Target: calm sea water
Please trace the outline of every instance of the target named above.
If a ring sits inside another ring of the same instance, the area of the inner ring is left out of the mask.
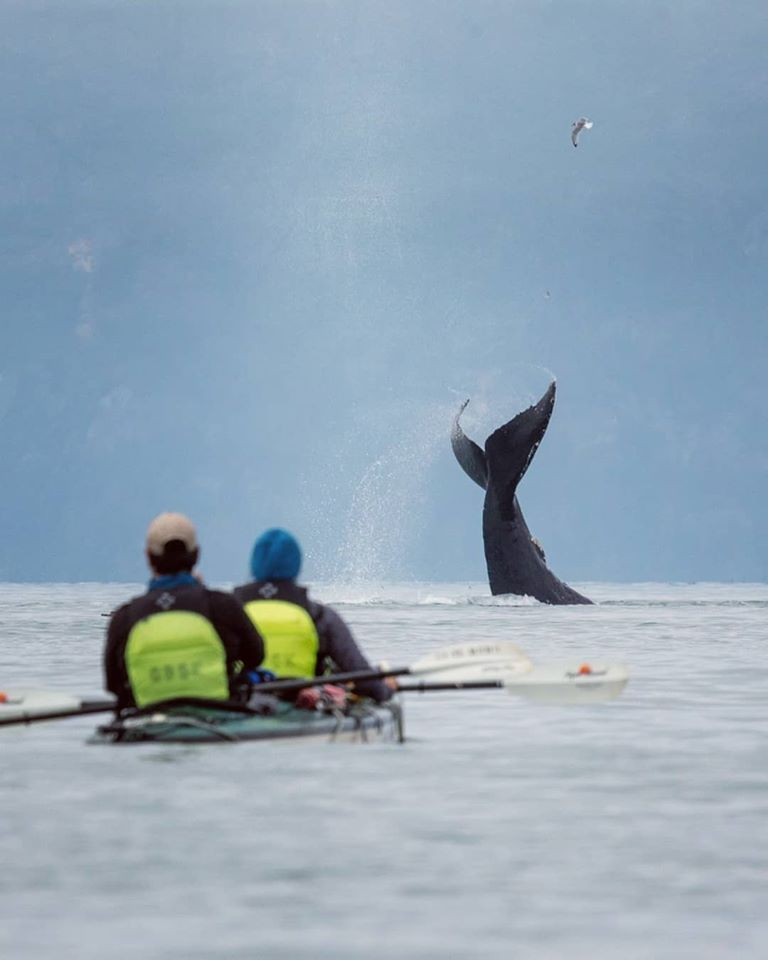
[[[568,658],[624,661],[633,675],[621,699],[601,706],[546,707],[495,691],[409,696],[406,706],[409,741],[403,746],[257,744],[121,748],[85,745],[94,717],[0,730],[0,956],[28,960],[134,960],[296,960],[548,958],[762,958],[768,955],[768,867],[765,860],[768,793],[768,586],[740,584],[580,584],[598,606],[561,608],[490,598],[482,585],[427,584],[317,589],[350,621],[371,657],[402,665],[444,644],[483,639],[514,639],[538,662]],[[0,585],[0,687],[41,686],[98,694],[104,613],[133,591],[124,585]]]

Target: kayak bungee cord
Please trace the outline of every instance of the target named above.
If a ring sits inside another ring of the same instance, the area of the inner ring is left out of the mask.
[[[115,742],[120,742],[126,732],[141,732],[142,727],[148,728],[153,724],[167,724],[172,727],[193,727],[212,734],[217,738],[229,742],[239,742],[240,738],[233,734],[220,728],[217,724],[184,714],[174,715],[163,714],[159,713],[137,718],[129,718],[98,728],[100,733],[109,734],[115,733]]]

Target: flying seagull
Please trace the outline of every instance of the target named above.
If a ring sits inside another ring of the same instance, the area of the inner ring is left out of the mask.
[[[593,122],[584,117],[581,117],[572,124],[571,140],[574,147],[578,147],[578,136],[583,129],[590,130],[593,126]]]

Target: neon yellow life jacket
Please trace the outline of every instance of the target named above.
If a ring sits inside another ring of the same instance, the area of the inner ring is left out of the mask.
[[[156,702],[178,697],[196,697],[225,700],[230,697],[225,648],[212,623],[199,613],[187,611],[167,611],[150,615],[136,623],[129,633],[125,650],[125,665],[136,705],[142,707]]]
[[[310,615],[303,607],[288,601],[271,599],[250,601],[245,604],[244,609],[264,639],[265,655],[260,667],[271,671],[280,677],[314,677],[319,649],[319,639],[316,627]]]

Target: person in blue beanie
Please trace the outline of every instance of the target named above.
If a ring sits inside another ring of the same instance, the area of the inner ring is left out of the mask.
[[[316,677],[329,671],[343,672],[373,669],[356,643],[348,626],[334,610],[309,598],[307,589],[296,582],[301,568],[302,554],[296,538],[283,528],[271,528],[258,537],[253,547],[250,565],[253,581],[235,588],[234,593],[264,640],[265,656],[260,669],[269,671],[279,677]],[[380,679],[356,683],[355,692],[381,702],[390,698],[394,688]]]

